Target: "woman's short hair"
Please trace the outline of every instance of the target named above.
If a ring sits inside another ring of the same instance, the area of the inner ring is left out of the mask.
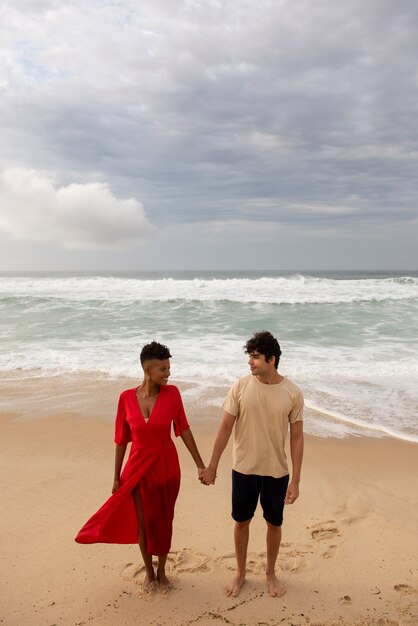
[[[151,343],[145,345],[142,349],[140,355],[140,361],[142,365],[146,361],[154,359],[163,360],[167,359],[171,357],[170,351],[168,347],[153,340]]]
[[[277,369],[282,352],[281,351],[280,346],[276,338],[268,331],[262,331],[254,334],[252,338],[247,341],[244,347],[245,352],[249,354],[256,352],[265,356],[265,360],[269,361],[273,355],[275,358],[275,368]]]

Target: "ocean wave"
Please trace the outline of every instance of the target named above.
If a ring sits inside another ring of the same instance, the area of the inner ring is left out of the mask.
[[[43,301],[45,305],[60,301],[95,303],[107,302],[127,305],[139,302],[232,302],[272,304],[328,304],[418,300],[418,277],[404,276],[377,278],[340,279],[293,274],[288,276],[251,278],[176,279],[172,278],[148,279],[105,277],[73,277],[57,278],[0,277],[0,298],[3,303]]]
[[[418,443],[418,435],[400,430],[387,425],[383,423],[368,421],[363,421],[357,418],[346,415],[320,407],[309,401],[305,401],[305,405],[316,412],[337,423],[348,427],[346,432],[350,435],[350,431],[354,434],[361,434],[365,431],[371,431],[381,436],[387,436],[414,443]]]
[[[228,386],[235,378],[248,373],[247,358],[243,351],[243,343],[254,331],[269,328],[281,341],[283,352],[280,368],[304,389],[314,405],[332,417],[317,417],[314,426],[322,432],[349,433],[361,428],[391,435],[415,433],[418,397],[416,389],[418,367],[414,329],[418,306],[418,274],[410,275],[312,275],[301,273],[259,276],[238,274],[227,276],[119,276],[100,275],[0,276],[0,338],[3,350],[0,359],[0,374],[45,376],[91,372],[108,376],[139,376],[140,369],[138,357],[141,346],[154,338],[171,346],[173,379],[200,389]]]

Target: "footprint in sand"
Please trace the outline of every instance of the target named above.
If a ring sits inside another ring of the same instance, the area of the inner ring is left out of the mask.
[[[335,520],[331,520],[316,524],[314,526],[308,527],[311,531],[311,535],[312,539],[316,542],[320,542],[329,540],[336,536],[340,536],[340,532],[336,524]]]
[[[308,555],[313,554],[312,546],[308,545],[298,544],[293,545],[289,543],[284,543],[281,547],[278,560],[279,567],[283,570],[288,571],[295,572],[310,565],[310,561],[307,556]]]
[[[203,571],[209,571],[208,560],[207,556],[194,550],[185,547],[183,550],[173,552],[168,555],[166,566],[167,575],[172,578],[175,578],[177,574],[187,572],[193,573]],[[120,573],[120,575],[125,581],[134,582],[141,585],[145,575],[145,568],[143,564],[127,563]],[[153,564],[156,569],[158,564],[158,560],[154,560]]]
[[[168,573],[174,575],[185,572],[189,573],[204,572],[211,571],[212,569],[208,564],[208,556],[190,548],[184,548],[181,550],[170,553],[167,560],[167,569]]]
[[[119,574],[122,579],[130,582],[134,582],[137,584],[142,584],[145,573],[145,568],[143,564],[127,563],[124,567]]]
[[[338,546],[336,545],[331,545],[326,551],[322,553],[322,557],[327,559],[330,558],[334,557],[338,549]]]
[[[347,605],[345,604],[350,604],[352,603],[352,599],[351,596],[347,595],[345,595],[340,598],[339,599],[340,604]]]
[[[406,620],[399,623],[410,625],[408,624],[417,624],[416,616],[416,612],[418,608],[418,589],[413,583],[409,585],[406,581],[401,583],[396,583],[393,587],[398,594],[398,598],[397,602],[400,610],[404,614],[408,613],[412,620]],[[414,616],[411,614],[414,613]]]
[[[371,510],[369,504],[364,501],[362,497],[358,497],[350,500],[350,503],[339,506],[332,514],[338,518],[342,524],[350,525],[359,523],[366,520]]]
[[[246,568],[248,573],[252,574],[256,574],[265,573],[265,552],[259,552],[257,553],[253,552],[247,554],[247,561]],[[236,571],[236,558],[235,553],[231,552],[220,556],[215,559],[215,561],[226,565],[226,568],[231,571]]]
[[[418,594],[418,590],[413,588],[413,587],[405,583],[399,583],[394,585],[394,589],[399,592],[403,594]]]
[[[312,553],[311,546],[305,545],[298,546],[285,542],[281,546],[277,565],[281,571],[286,571],[295,572],[308,565],[307,555]],[[265,575],[266,563],[266,552],[256,552],[248,553],[247,558],[247,569],[248,573],[256,575]],[[219,563],[225,564],[227,569],[231,571],[236,571],[236,559],[235,554],[231,552],[216,558],[215,561]]]
[[[254,553],[250,554],[247,558],[248,570],[254,574],[266,573],[265,572],[266,563],[265,560],[266,555],[263,551],[258,553]],[[234,570],[236,569],[236,563],[235,565]],[[235,559],[235,554],[234,557]]]

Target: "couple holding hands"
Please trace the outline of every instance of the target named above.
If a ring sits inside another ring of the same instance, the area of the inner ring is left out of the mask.
[[[294,503],[298,496],[303,452],[303,394],[299,387],[277,372],[281,351],[277,339],[267,331],[261,331],[247,341],[245,346],[251,373],[235,381],[223,404],[224,413],[216,437],[209,465],[205,468],[186,417],[178,388],[168,384],[171,354],[167,347],[154,341],[143,347],[140,358],[145,377],[138,387],[124,391],[119,398],[115,427],[115,472],[112,495],[81,529],[76,538],[77,543],[138,543],[145,566],[144,590],[149,590],[157,583],[164,591],[171,585],[165,571],[167,556],[170,551],[175,504],[180,485],[180,468],[177,452],[171,436],[172,424],[176,436],[180,436],[197,466],[199,480],[205,485],[215,484],[217,465],[233,431],[232,516],[235,522],[234,535],[237,570],[233,579],[225,587],[225,595],[237,597],[245,580],[249,527],[259,499],[267,526],[267,552],[266,575],[268,592],[272,596],[281,596],[286,591],[274,572],[280,545],[284,505]],[[285,450],[285,443],[289,426],[292,475],[290,480]],[[132,442],[129,457],[122,471],[126,448]],[[153,554],[159,557],[156,573],[152,561]]]

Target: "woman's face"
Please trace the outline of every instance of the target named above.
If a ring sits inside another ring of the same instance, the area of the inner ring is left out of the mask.
[[[170,374],[170,360],[168,359],[158,360],[160,359],[153,359],[144,363],[144,370],[145,374],[149,376],[151,382],[157,385],[167,385]]]

